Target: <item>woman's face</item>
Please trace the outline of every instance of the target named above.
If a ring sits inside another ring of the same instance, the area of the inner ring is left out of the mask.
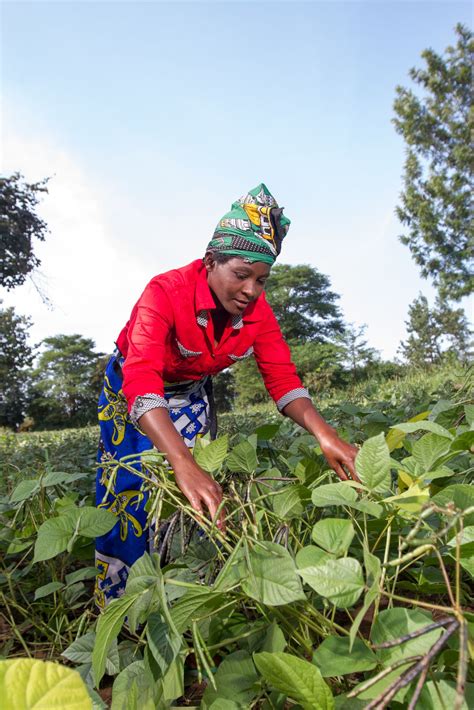
[[[208,284],[214,296],[216,303],[232,315],[236,315],[243,312],[249,303],[257,299],[263,291],[266,280],[270,273],[270,265],[262,262],[248,263],[237,256],[222,264],[215,262],[211,255],[207,254],[204,261],[207,272]]]

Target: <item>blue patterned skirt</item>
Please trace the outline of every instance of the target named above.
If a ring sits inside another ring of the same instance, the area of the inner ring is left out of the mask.
[[[126,456],[137,455],[127,464],[135,469],[140,467],[140,453],[153,448],[151,441],[129,418],[126,401],[122,388],[122,366],[124,359],[117,350],[110,359],[106,369],[103,388],[99,398],[98,413],[101,434],[98,455],[98,470],[96,482],[96,504],[117,516],[117,523],[110,532],[96,539],[96,566],[100,571],[96,579],[96,598],[99,606],[104,607],[111,599],[123,594],[130,566],[147,551],[153,551],[153,532],[147,524],[147,514],[145,507],[149,495],[142,489],[142,478],[123,468],[118,469],[112,485],[108,479],[108,467],[103,465],[106,459],[118,460]],[[196,438],[211,430],[211,437],[215,437],[215,418],[210,377],[196,382],[175,383],[165,386],[165,397],[168,402],[170,419],[188,447],[193,448]]]

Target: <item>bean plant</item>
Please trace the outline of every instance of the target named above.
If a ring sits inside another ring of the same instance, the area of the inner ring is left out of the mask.
[[[153,449],[142,456],[140,472],[156,549],[132,565],[124,594],[97,615],[90,590],[96,571],[92,564],[93,537],[109,530],[117,520],[109,511],[93,508],[91,470],[60,470],[46,459],[37,474],[19,481],[10,470],[14,483],[1,502],[3,559],[0,586],[3,624],[10,630],[3,642],[3,656],[59,659],[77,670],[90,694],[83,707],[106,707],[104,688],[111,687],[112,709],[192,707],[219,710],[243,708],[325,710],[333,708],[466,709],[474,706],[474,678],[469,662],[474,656],[474,614],[472,610],[472,579],[474,572],[474,490],[472,486],[474,439],[474,406],[464,389],[453,399],[426,403],[426,408],[402,421],[399,406],[344,403],[332,419],[341,435],[360,444],[356,465],[361,483],[339,481],[328,467],[314,439],[287,420],[280,419],[213,440],[201,439],[193,452],[198,464],[220,482],[225,492],[226,530],[225,535],[207,518],[197,515],[179,491],[163,456]],[[123,468],[136,470],[137,460],[103,461],[105,477],[110,486]]]

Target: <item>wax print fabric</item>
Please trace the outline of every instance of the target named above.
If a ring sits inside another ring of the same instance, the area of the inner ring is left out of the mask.
[[[217,225],[212,239],[208,245],[207,250],[241,257],[251,262],[261,261],[272,265],[280,252],[283,239],[286,235],[290,225],[290,221],[283,213],[283,208],[279,207],[275,199],[266,186],[262,183],[232,204],[231,210],[222,217]]]
[[[122,369],[124,358],[117,350],[107,364],[103,388],[99,400],[98,413],[100,429],[100,442],[98,454],[98,471],[96,481],[96,505],[116,515],[118,519],[114,528],[108,533],[96,539],[96,566],[99,570],[95,593],[98,606],[104,608],[111,599],[124,594],[129,568],[145,552],[160,551],[160,530],[154,529],[160,523],[156,520],[152,526],[147,525],[147,512],[145,508],[149,494],[143,491],[142,478],[121,466],[112,478],[112,469],[106,462],[133,456],[126,462],[131,468],[141,470],[140,454],[153,448],[151,441],[130,419],[122,386]],[[193,448],[197,437],[206,434],[211,427],[213,419],[213,406],[208,377],[197,381],[166,386],[164,395],[174,426],[189,448]]]

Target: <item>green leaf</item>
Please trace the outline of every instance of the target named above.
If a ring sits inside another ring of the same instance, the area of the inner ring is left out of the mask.
[[[310,500],[310,492],[306,487],[299,485],[285,487],[282,492],[273,497],[273,508],[276,515],[280,518],[286,520],[301,516]]]
[[[53,662],[22,658],[0,661],[0,705],[3,710],[45,710],[49,708],[61,708],[61,710],[92,710],[92,703],[85,685],[80,675],[76,671]]]
[[[319,668],[323,677],[334,677],[347,674],[357,673],[370,670],[376,667],[377,663],[377,659],[375,655],[363,641],[356,638],[350,652],[350,639],[347,637],[330,636],[321,643],[313,655],[313,661]]]
[[[267,653],[263,652],[254,654],[255,665],[268,684],[286,695],[300,704],[304,710],[333,710],[334,702],[330,688],[324,681],[317,667],[309,662],[286,653]]]
[[[366,707],[368,703],[366,701],[379,697],[384,690],[405,672],[408,666],[403,666],[392,671],[386,676],[381,679],[367,689],[359,693],[357,697],[365,702],[364,707]],[[402,703],[409,690],[409,686],[406,686],[399,691],[395,696],[395,700]],[[358,688],[361,683],[355,686],[354,690]]]
[[[297,552],[296,559],[296,566],[300,569],[316,566],[323,563],[332,558],[332,555],[319,547],[308,545]]]
[[[65,483],[70,484],[75,481],[83,479],[88,478],[89,474],[87,473],[78,473],[74,474],[66,472],[60,472],[54,471],[48,473],[42,478],[40,483],[42,488],[51,486],[60,485]]]
[[[366,593],[363,605],[356,616],[350,630],[349,640],[352,646],[355,642],[356,637],[360,626],[368,610],[380,595],[378,579],[377,579]]]
[[[454,484],[447,487],[432,497],[433,502],[442,507],[444,507],[452,502],[458,510],[464,510],[474,505],[474,486],[467,484]],[[474,525],[474,513],[464,518],[464,525]]]
[[[266,633],[260,650],[268,653],[283,652],[288,644],[282,631],[275,620],[273,621],[268,628]]]
[[[470,426],[474,426],[474,404],[467,404],[464,406],[464,410],[466,418],[466,419]]]
[[[244,559],[246,567],[246,575],[242,582],[242,589],[250,597],[270,606],[277,606],[305,599],[300,580],[297,575],[294,562],[290,554],[283,546],[269,542],[264,542],[253,548]]]
[[[444,455],[449,452],[451,443],[447,438],[432,433],[428,433],[415,442],[412,450],[412,454],[419,467],[421,473],[425,473],[436,467],[442,460]]]
[[[196,589],[191,589],[174,604],[170,611],[174,623],[178,632],[183,633],[192,626],[193,621],[197,619],[201,616],[207,614],[223,605],[228,599],[224,594],[215,592],[209,588],[196,586]]]
[[[6,554],[11,555],[17,554],[30,547],[33,545],[33,540],[26,540],[26,541],[19,539],[14,539],[9,545],[7,549]]]
[[[379,613],[372,627],[371,640],[375,646],[421,629],[433,622],[431,617],[427,612],[397,607]],[[376,650],[377,655],[385,665],[389,665],[401,659],[415,655],[424,655],[432,646],[442,633],[442,629],[436,629],[428,633],[390,648]]]
[[[421,430],[427,431],[452,440],[453,436],[448,430],[432,421],[421,421],[417,422],[413,422],[399,423],[389,428],[395,429],[404,433],[412,433]]]
[[[69,542],[74,534],[92,538],[102,535],[110,531],[117,522],[117,518],[110,512],[90,506],[85,506],[81,508],[71,508],[66,510],[58,517],[48,519],[40,526],[35,546],[34,562],[47,560],[66,550]]]
[[[258,459],[254,448],[249,441],[243,441],[234,448],[228,457],[226,463],[230,471],[235,472],[245,472],[250,474],[254,473],[258,465]]]
[[[359,562],[351,557],[334,560],[329,560],[321,565],[305,568],[298,571],[302,578],[319,594],[340,608],[348,608],[354,605],[364,590],[364,581],[361,567]]]
[[[66,550],[69,541],[75,529],[74,522],[70,516],[63,515],[56,518],[51,518],[45,521],[40,527],[35,545],[34,562],[42,561],[53,558],[58,554]]]
[[[460,435],[455,438],[451,445],[451,451],[473,451],[474,443],[474,431],[467,431]]]
[[[213,473],[219,470],[227,454],[228,448],[228,436],[225,435],[212,441],[205,446],[202,446],[195,451],[195,459],[199,466],[209,473]]]
[[[86,664],[92,662],[92,654],[95,643],[96,633],[92,631],[77,639],[64,651],[63,651],[61,655],[72,662],[79,664]]]
[[[281,426],[281,423],[276,423],[274,424],[266,424],[256,428],[254,433],[257,435],[258,440],[268,441],[274,437],[278,432]]]
[[[351,520],[344,519],[326,518],[317,522],[313,527],[312,534],[312,538],[315,543],[327,551],[337,556],[343,555],[349,548],[355,533]]]
[[[94,538],[108,533],[118,521],[117,517],[108,511],[103,509],[90,506],[85,506],[68,512],[64,514],[73,518],[74,523],[79,522],[78,534],[90,538]]]
[[[182,644],[182,638],[172,631],[159,612],[155,612],[149,615],[146,634],[150,650],[157,664],[161,671],[162,676],[164,676],[180,651]]]
[[[135,661],[118,674],[114,682],[112,693],[112,701],[111,710],[155,710],[156,706],[154,700],[154,695],[153,690],[154,680],[147,671],[143,661]]]
[[[314,489],[312,495],[312,502],[317,507],[339,506],[350,505],[357,501],[357,493],[355,489],[343,482],[336,483],[326,484]]]
[[[47,584],[36,589],[34,596],[34,601],[47,596],[57,591],[65,586],[62,582],[54,581]]]
[[[134,633],[139,623],[145,623],[149,613],[157,609],[160,603],[160,586],[162,575],[159,556],[155,553],[151,555],[145,553],[131,566],[128,577],[126,587],[126,594],[137,594],[136,601],[129,610],[128,615],[128,625]]]
[[[23,480],[16,486],[14,490],[11,494],[9,499],[10,503],[14,503],[21,502],[32,497],[40,488],[38,479],[30,479],[26,480]]]
[[[389,448],[390,452],[399,447],[400,447],[405,437],[405,433],[397,429],[392,428],[387,434],[386,438],[386,442]],[[430,413],[429,409],[417,415],[409,420],[409,422],[416,422],[427,419]]]
[[[456,682],[439,678],[435,682],[429,681],[424,685],[417,704],[423,710],[440,710],[440,708],[451,709],[455,707],[456,699]],[[474,683],[467,683],[465,689],[465,698],[460,706],[460,710],[467,710],[474,707]]]
[[[366,513],[375,517],[379,517],[383,512],[383,508],[375,502],[364,499],[358,499],[358,495],[355,489],[348,482],[340,482],[320,486],[312,491],[312,503],[317,507],[340,506],[345,506]]]
[[[98,686],[105,670],[106,661],[109,649],[112,643],[117,637],[128,611],[138,597],[139,593],[128,596],[127,595],[112,601],[99,617],[97,627],[95,647],[93,651],[92,662],[93,671],[96,684]]]
[[[89,566],[77,570],[66,575],[65,580],[68,586],[87,579],[95,578],[99,572],[98,568]]]
[[[233,701],[236,708],[247,708],[255,697],[258,687],[258,675],[250,656],[245,650],[240,650],[228,655],[219,666],[215,676],[216,690],[209,684],[206,689],[200,707],[204,710],[226,708],[225,701]]]
[[[383,433],[380,434],[365,441],[357,455],[355,463],[357,472],[362,482],[370,491],[375,493],[384,494],[390,491],[391,480],[390,469],[390,453],[387,445],[385,441]]]

